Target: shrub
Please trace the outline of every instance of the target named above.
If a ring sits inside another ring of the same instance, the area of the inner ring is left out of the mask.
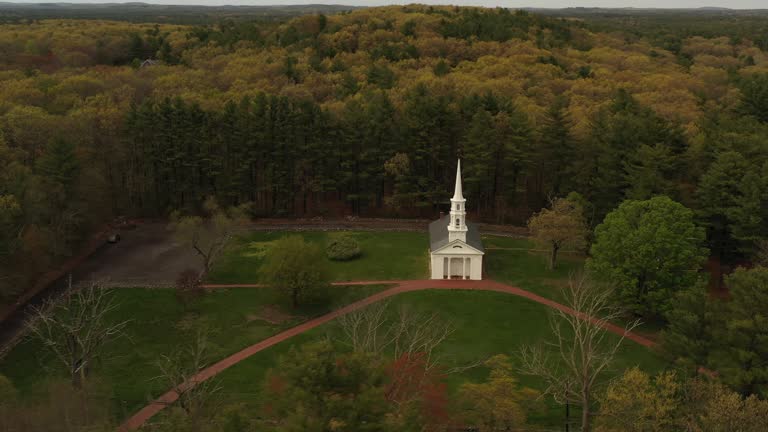
[[[301,235],[291,235],[274,241],[260,270],[262,281],[277,290],[289,294],[294,308],[298,307],[300,303],[310,298],[316,301],[329,282],[330,278],[327,268],[328,261],[324,258],[322,248],[315,243],[306,242]]]
[[[351,236],[347,234],[342,234],[331,239],[327,246],[327,255],[329,259],[339,261],[349,261],[358,258],[362,252],[359,243]]]

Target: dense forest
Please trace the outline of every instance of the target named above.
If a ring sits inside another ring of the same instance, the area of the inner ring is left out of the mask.
[[[73,253],[90,231],[117,216],[164,217],[174,210],[196,212],[208,195],[227,205],[251,203],[252,216],[369,216],[434,217],[448,202],[457,157],[462,159],[470,214],[476,220],[520,224],[554,198],[578,191],[586,203],[592,227],[624,199],[646,199],[662,193],[692,209],[707,232],[710,251],[724,261],[748,260],[756,239],[768,235],[768,34],[764,16],[734,27],[730,15],[702,29],[709,15],[633,19],[639,25],[620,25],[627,17],[567,18],[503,9],[412,6],[394,6],[330,14],[309,14],[287,19],[218,19],[195,25],[139,23],[100,20],[20,19],[0,25],[0,211],[0,285],[5,296],[18,292],[38,273]]]

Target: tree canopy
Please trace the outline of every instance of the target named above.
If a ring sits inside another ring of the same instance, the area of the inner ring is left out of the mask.
[[[274,288],[285,292],[289,297],[294,308],[307,299],[318,295],[328,285],[330,278],[327,266],[326,255],[319,245],[307,242],[299,235],[290,235],[274,241],[270,246],[265,261],[260,270],[263,281]]]
[[[623,18],[564,11],[582,20],[505,9],[412,5],[362,9],[336,14],[310,13],[334,8],[297,8],[306,15],[290,16],[290,10],[275,10],[270,18],[251,19],[253,11],[204,13],[192,25],[73,19],[8,18],[0,28],[0,147],[1,246],[0,267],[14,282],[3,281],[5,296],[72,254],[95,229],[117,216],[164,217],[177,209],[188,215],[201,211],[207,197],[214,196],[223,209],[250,203],[252,216],[370,216],[435,217],[447,208],[457,157],[464,159],[470,217],[492,222],[522,224],[554,197],[576,192],[584,197],[585,219],[592,228],[623,200],[667,195],[694,210],[707,231],[710,248],[729,264],[753,256],[757,237],[768,235],[766,188],[768,126],[763,98],[768,62],[764,29],[753,15],[730,18],[713,13],[644,16],[634,27],[616,26]],[[686,31],[668,23],[671,19],[687,23]],[[61,7],[61,16],[79,16],[69,8]],[[126,5],[126,17],[140,12]],[[194,18],[179,11],[185,23]]]
[[[627,200],[606,216],[604,222],[595,229],[595,242],[591,248],[591,256],[586,266],[597,278],[615,286],[618,300],[638,316],[657,317],[668,311],[675,292],[691,287],[699,278],[698,272],[706,257],[706,250],[703,246],[705,238],[703,229],[695,225],[693,211],[667,197],[661,196],[644,201]]]

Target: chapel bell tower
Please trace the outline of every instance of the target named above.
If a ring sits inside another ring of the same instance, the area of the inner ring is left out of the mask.
[[[457,239],[466,242],[466,234],[468,230],[465,219],[466,215],[465,206],[466,201],[462,193],[462,188],[460,164],[460,159],[457,165],[455,189],[454,195],[451,199],[451,209],[449,218],[448,231],[449,237],[448,241],[451,242]]]

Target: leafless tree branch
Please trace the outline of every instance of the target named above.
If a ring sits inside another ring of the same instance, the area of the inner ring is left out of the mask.
[[[209,331],[203,327],[196,330],[194,338],[190,344],[179,348],[168,355],[162,355],[157,364],[161,374],[153,379],[163,381],[178,394],[178,404],[189,417],[201,416],[207,409],[211,408],[214,401],[214,396],[220,392],[220,386],[212,379],[200,380],[195,377],[207,366],[207,354],[209,343]]]
[[[519,353],[521,373],[541,377],[546,383],[545,393],[551,395],[559,404],[576,403],[582,407],[582,430],[588,432],[590,428],[591,404],[601,378],[612,362],[626,335],[640,324],[639,319],[628,323],[617,339],[610,338],[609,332],[602,324],[615,321],[623,317],[623,311],[612,303],[612,292],[604,287],[595,284],[583,275],[572,275],[567,287],[563,289],[564,304],[570,307],[570,311],[556,310],[550,321],[552,336],[551,340],[532,346],[523,347]]]
[[[399,308],[396,316],[392,318],[388,313],[390,302],[382,302],[345,315],[339,318],[339,323],[344,336],[342,342],[350,346],[356,351],[380,354],[386,351],[391,351],[396,358],[406,355],[418,354],[423,357],[427,370],[436,367],[439,362],[435,354],[436,348],[448,338],[455,330],[451,323],[443,321],[437,313],[421,313],[404,306]]]
[[[119,307],[110,291],[95,283],[80,289],[73,290],[70,282],[70,289],[62,297],[48,299],[41,306],[33,307],[27,326],[32,335],[40,340],[66,368],[75,387],[82,387],[88,371],[96,359],[103,354],[103,348],[106,343],[122,336],[129,320],[114,322],[108,316]]]

